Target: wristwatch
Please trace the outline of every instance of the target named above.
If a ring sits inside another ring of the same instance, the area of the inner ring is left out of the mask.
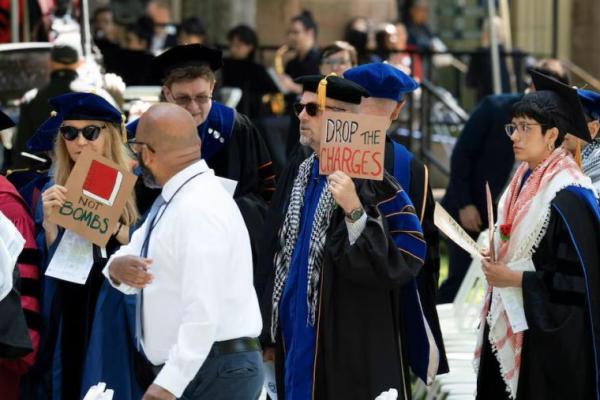
[[[353,223],[357,221],[361,218],[365,211],[362,207],[358,207],[358,208],[352,210],[344,215],[349,219],[349,221]]]

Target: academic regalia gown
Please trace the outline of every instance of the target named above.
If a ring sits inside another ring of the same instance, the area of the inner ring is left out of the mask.
[[[36,358],[39,342],[40,319],[39,310],[39,256],[35,242],[33,222],[28,212],[26,204],[6,178],[0,176],[0,210],[14,225],[25,240],[24,248],[19,256],[14,272],[15,278],[12,291],[0,301],[0,392],[4,400],[17,400],[19,396],[19,386],[22,378],[33,364]]]
[[[315,326],[315,356],[310,373],[315,377],[310,391],[315,399],[369,399],[394,386],[400,393],[399,399],[410,398],[410,387],[405,338],[401,328],[402,313],[400,288],[415,277],[422,263],[418,258],[399,250],[387,227],[387,220],[378,218],[381,214],[375,205],[385,200],[394,199],[400,186],[387,174],[383,182],[357,180],[357,191],[368,216],[366,228],[354,245],[350,246],[343,213],[340,209],[335,211],[328,231],[322,265],[320,298]],[[287,208],[287,200],[302,158],[301,153],[297,154],[283,174],[266,223],[265,243],[271,251],[262,252],[259,284],[257,286],[261,300],[264,331],[261,339],[268,344],[271,316],[271,301],[274,280],[273,255],[278,249],[277,235]],[[281,334],[283,311],[280,304],[280,323],[276,341],[276,366],[279,396],[285,399],[286,352]],[[414,252],[424,258],[424,245]],[[404,249],[412,248],[405,243]],[[301,242],[300,236],[296,245]]]
[[[388,138],[386,144],[384,165],[387,171],[395,177],[400,184],[407,192],[414,206],[420,221],[427,246],[427,251],[423,266],[420,270],[416,280],[419,298],[419,302],[432,334],[439,353],[439,364],[437,373],[441,374],[449,371],[436,305],[438,286],[440,261],[439,256],[439,233],[434,223],[433,218],[435,203],[429,182],[428,168],[402,145]]]
[[[600,214],[597,201],[589,190],[570,187],[559,192],[551,203],[551,215],[548,228],[532,258],[536,271],[524,273],[522,282],[525,313],[529,329],[524,332],[521,365],[517,393],[517,400],[600,399],[600,249]],[[478,399],[509,399],[501,378],[497,360],[491,351],[489,341],[484,339],[484,346],[481,359],[478,380]]]
[[[105,279],[102,272],[108,258],[103,258],[99,246],[93,245],[94,262],[85,286],[45,276],[42,282],[42,299],[41,303],[42,325],[39,355],[31,375],[31,383],[37,391],[38,398],[58,400],[81,399],[87,388],[82,388],[83,367],[94,320],[94,313],[100,289]],[[59,235],[46,252],[45,261],[41,273],[45,274],[45,270],[64,234],[64,229],[59,228]],[[109,257],[121,245],[112,236],[106,246],[106,252]],[[39,229],[36,240],[40,249],[45,248],[45,232]],[[36,225],[41,228],[43,217],[41,201],[36,211]],[[54,183],[49,181],[47,188]]]

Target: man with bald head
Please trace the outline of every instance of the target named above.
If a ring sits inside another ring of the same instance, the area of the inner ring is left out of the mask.
[[[121,248],[109,261],[104,272],[115,288],[126,294],[136,295],[136,338],[139,350],[149,362],[145,369],[150,377],[147,382],[137,382],[144,387],[148,386],[143,399],[247,399],[259,397],[263,379],[260,349],[257,339],[262,327],[258,303],[252,281],[252,258],[248,233],[239,209],[232,197],[200,156],[200,142],[192,116],[180,106],[162,103],[153,106],[142,116],[135,137],[129,144],[138,159],[146,185],[162,188],[143,225],[134,232],[130,244]]]

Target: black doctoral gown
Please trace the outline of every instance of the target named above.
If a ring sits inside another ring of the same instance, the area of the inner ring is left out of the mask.
[[[551,217],[547,231],[532,258],[536,268],[536,272],[525,272],[523,278],[523,293],[525,313],[529,328],[524,332],[521,367],[517,392],[517,400],[597,399],[600,394],[599,380],[600,322],[600,224],[597,217],[577,193],[567,189],[560,191],[552,202]],[[498,362],[491,351],[489,341],[485,339],[478,379],[478,400],[509,399],[499,373]]]
[[[429,181],[429,173],[427,167],[413,155],[408,162],[408,171],[400,170],[400,174],[408,174],[409,186],[405,188],[413,204],[420,221],[427,246],[426,260],[417,277],[417,283],[422,309],[439,351],[439,361],[438,374],[448,373],[449,369],[436,306],[438,287],[440,262],[439,253],[439,232],[433,221],[435,203]],[[392,139],[388,137],[385,150],[384,168],[394,176],[394,145]],[[402,177],[396,177],[400,183]]]
[[[335,210],[328,232],[322,264],[320,296],[316,326],[316,356],[314,374],[314,399],[373,399],[382,392],[394,387],[399,391],[399,399],[410,399],[410,379],[401,325],[400,288],[417,275],[422,261],[402,253],[395,245],[387,227],[386,219],[381,217],[375,205],[394,196],[399,187],[394,178],[387,174],[383,182],[356,180],[357,191],[368,217],[366,227],[354,245],[350,246],[342,209]],[[278,249],[277,235],[285,214],[288,199],[303,153],[297,152],[283,173],[266,220],[264,243],[269,248],[261,253],[260,274],[258,289],[263,316],[263,342],[268,345],[272,307],[271,303],[274,279],[273,256]],[[279,331],[276,340],[276,367],[279,398],[286,398],[283,380],[285,353]]]

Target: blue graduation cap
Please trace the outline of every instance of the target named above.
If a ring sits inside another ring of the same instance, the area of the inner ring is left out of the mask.
[[[579,97],[583,107],[585,114],[593,120],[600,120],[600,93],[595,92],[590,90],[581,89],[577,89],[577,93]]]
[[[408,75],[392,65],[385,63],[371,63],[354,67],[347,70],[343,73],[343,77],[358,84],[367,90],[372,98],[381,98],[390,99],[398,102],[402,100],[404,94],[414,91],[419,87],[418,83]]]
[[[27,150],[34,152],[38,152],[51,151],[59,128],[65,120],[95,120],[108,122],[121,126],[122,140],[126,141],[125,130],[123,126],[125,118],[118,109],[117,109],[102,97],[92,93],[78,93],[69,93],[51,98],[49,102],[54,111],[51,112],[51,116],[43,123],[41,124],[33,135],[27,142]]]
[[[0,109],[0,131],[11,127],[15,126],[15,124],[13,120],[6,114],[2,111]]]

